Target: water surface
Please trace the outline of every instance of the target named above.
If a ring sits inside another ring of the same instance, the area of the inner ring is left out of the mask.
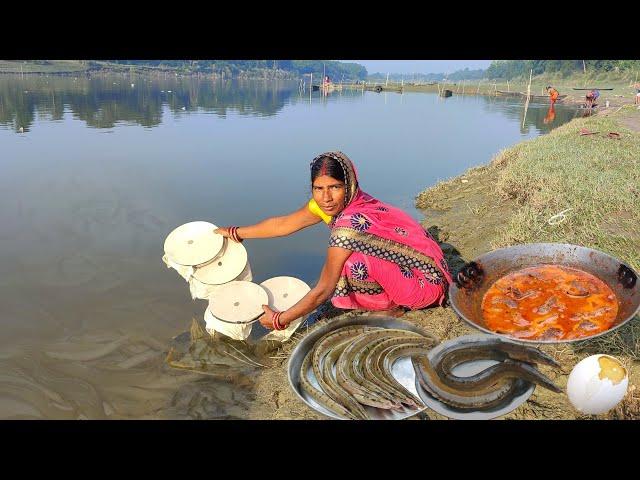
[[[161,262],[164,237],[179,224],[202,219],[220,225],[244,225],[297,209],[309,200],[309,161],[323,151],[340,149],[354,160],[363,190],[422,219],[413,202],[422,189],[490,160],[500,149],[547,132],[577,115],[575,109],[558,105],[553,123],[545,123],[549,105],[530,104],[523,127],[523,104],[516,100],[474,96],[439,98],[436,94],[346,91],[323,95],[300,91],[298,82],[218,80],[170,76],[106,75],[97,77],[0,76],[0,319],[3,333],[0,348],[0,418],[243,418],[243,408],[230,406],[236,388],[163,368],[163,357],[169,338],[189,328],[192,317],[201,318],[207,302],[191,300],[186,283]],[[321,224],[287,238],[246,241],[255,283],[279,275],[294,275],[313,286],[324,261],[328,230]],[[188,407],[199,394],[201,409]]]

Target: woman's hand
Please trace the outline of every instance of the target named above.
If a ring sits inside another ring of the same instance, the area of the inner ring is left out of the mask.
[[[265,313],[259,317],[259,321],[261,325],[268,329],[273,330],[273,314],[277,312],[271,309],[268,305],[261,305]]]
[[[230,227],[220,227],[213,230],[214,233],[219,234],[234,241],[235,241],[230,233]]]

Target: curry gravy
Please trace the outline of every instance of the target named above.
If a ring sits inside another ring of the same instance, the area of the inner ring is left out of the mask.
[[[507,334],[513,337],[531,340],[555,340],[584,338],[607,330],[612,326],[618,311],[618,304],[615,294],[603,281],[588,273],[572,268],[555,265],[541,265],[523,269],[509,274],[496,281],[485,294],[482,301],[482,313],[487,328],[498,333]]]

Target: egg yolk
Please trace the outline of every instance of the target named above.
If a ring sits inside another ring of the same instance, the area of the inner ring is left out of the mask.
[[[599,378],[603,379],[607,378],[615,385],[621,382],[626,376],[626,369],[617,361],[611,358],[604,356],[598,357],[598,362],[600,366]]]

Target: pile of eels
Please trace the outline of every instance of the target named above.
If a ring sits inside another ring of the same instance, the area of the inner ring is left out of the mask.
[[[523,385],[532,382],[557,392],[561,390],[533,366],[538,363],[559,367],[553,359],[538,349],[503,340],[499,337],[457,342],[441,351],[430,361],[427,355],[438,342],[436,337],[407,330],[360,325],[351,325],[333,330],[321,337],[307,353],[301,365],[300,382],[302,390],[320,405],[346,419],[371,419],[366,407],[397,410],[411,409],[422,410],[425,406],[422,400],[399,383],[392,373],[394,363],[404,357],[410,357],[418,380],[420,397],[426,392],[432,397],[455,408],[479,410],[491,408],[508,400],[522,391]],[[490,359],[500,362],[471,377],[458,377],[452,372],[459,364],[480,359]],[[307,377],[311,369],[320,389],[316,388]]]

